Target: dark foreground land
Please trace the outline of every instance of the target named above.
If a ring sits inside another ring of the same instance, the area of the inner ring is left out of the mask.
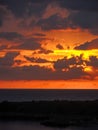
[[[76,126],[84,126],[89,125],[98,124],[98,100],[94,101],[41,101],[23,102],[11,102],[5,101],[1,103],[0,104],[0,120],[23,120],[38,121],[42,124],[47,126],[58,127]]]

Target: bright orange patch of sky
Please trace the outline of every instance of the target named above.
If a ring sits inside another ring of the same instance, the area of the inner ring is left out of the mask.
[[[50,81],[52,80],[46,81],[35,80],[31,81],[0,81],[0,89],[98,89],[98,80],[94,80],[90,81],[86,80],[79,80],[81,81],[77,80],[72,80],[68,81],[70,80],[66,81],[62,80],[54,81]]]
[[[56,49],[55,45],[59,43],[60,44],[65,48],[63,49],[67,49],[67,47],[70,47],[72,49],[77,45],[79,45],[88,41],[92,41],[90,40],[94,39],[98,38],[98,37],[97,35],[93,35],[87,31],[83,31],[79,29],[74,30],[70,29],[66,30],[54,30],[46,32],[45,33],[48,40],[43,40],[42,42],[42,46],[46,48],[47,49],[51,48],[52,49]]]

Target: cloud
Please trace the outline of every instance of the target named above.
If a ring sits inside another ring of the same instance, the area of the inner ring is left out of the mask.
[[[76,65],[81,66],[84,64],[82,63],[86,61],[83,60],[83,55],[82,54],[79,56],[72,56],[72,57],[68,59],[69,58],[65,57],[62,59],[58,59],[58,60],[54,62],[54,67],[56,70],[60,70],[67,69],[65,70],[72,68],[70,67],[78,66]]]
[[[66,57],[62,59],[58,59],[54,64],[54,66],[55,70],[59,70],[66,69],[68,68],[67,59]]]
[[[1,71],[0,75],[0,79],[5,80],[33,80],[40,79],[38,80],[44,79],[42,80],[47,79],[49,79],[52,71],[51,70],[44,67],[34,66],[25,66],[23,67],[8,68],[3,68],[5,67],[0,68],[0,73]],[[7,75],[6,73],[7,71]],[[49,75],[49,78],[48,77]]]
[[[5,6],[0,5],[0,27],[3,25],[4,21],[9,19],[11,12],[8,10],[7,9]],[[1,2],[1,1],[0,0],[0,2]]]
[[[81,66],[79,67],[74,67],[70,68],[68,72],[66,74],[66,79],[76,79],[83,78],[83,76],[85,80],[85,76],[89,75],[83,71],[83,67]]]
[[[21,1],[17,2],[17,0],[10,0],[9,2],[8,0],[0,0],[0,5],[7,6],[8,9],[11,10],[15,15],[19,17],[20,16],[23,15],[23,13],[25,13],[26,10],[26,6],[28,6],[27,2],[26,2],[27,0],[21,0]],[[26,4],[27,4],[27,5]]]
[[[22,1],[13,0],[7,1],[9,0],[0,0],[0,6],[3,7],[4,7],[5,11],[6,9],[7,15],[0,11],[1,14],[0,19],[0,25],[2,26],[4,22],[4,25],[6,24],[6,26],[8,22],[9,26],[14,26],[10,29],[14,31],[14,27],[17,31],[17,29],[22,29],[26,30],[27,29],[31,29],[36,27],[36,22],[43,16],[44,12],[51,0],[50,1],[48,0],[47,1],[45,0],[41,1],[37,0],[38,1],[32,0],[20,0]],[[7,20],[4,18],[8,18]],[[5,26],[3,26],[4,29]],[[14,25],[15,23],[15,27]]]
[[[0,5],[0,28],[2,25],[5,17],[5,13],[4,10]]]
[[[19,52],[7,52],[4,57],[1,57],[0,60],[0,66],[12,66],[14,63],[14,58],[19,55]]]
[[[82,54],[79,56],[72,56],[71,58],[67,59],[67,57],[66,57],[62,59],[58,59],[58,60],[54,62],[54,65],[55,73],[58,73],[60,77],[59,78],[61,79],[63,77],[63,79],[80,79],[78,78],[85,79],[92,79],[96,78],[97,75],[98,77],[97,71],[98,73],[98,58],[93,56],[89,57],[89,61],[83,60],[83,56]],[[90,73],[86,71],[85,72],[85,68],[90,67],[90,65],[93,69],[91,73]],[[66,76],[64,77],[62,76]],[[96,72],[93,72],[94,71]]]
[[[24,36],[21,34],[17,32],[1,32],[0,35],[0,39],[3,40],[7,40],[8,42],[9,43],[5,42],[6,43],[2,42],[2,43],[0,46],[0,50],[7,49],[8,48],[8,44],[10,45],[9,48],[10,49],[17,49],[32,50],[41,49],[41,45],[40,42],[44,39],[42,35],[40,36],[42,37],[39,36],[40,34],[38,34],[38,37],[32,38],[34,37],[27,38],[29,37]],[[2,45],[3,44],[7,44],[7,45]],[[16,42],[16,47],[15,45]]]
[[[37,22],[37,26],[39,26],[42,28],[40,29],[47,30],[55,30],[62,29],[66,29],[70,28],[71,29],[75,29],[79,28],[82,29],[87,30],[94,35],[97,35],[98,33],[98,16],[97,12],[87,12],[83,11],[73,12],[73,11],[67,16],[69,17],[64,18],[57,14],[55,14],[45,19],[41,19]]]
[[[7,47],[7,45],[1,45],[0,48],[0,50],[6,49]]]
[[[50,69],[45,67],[41,67],[37,65],[32,66],[12,67],[11,66],[13,63],[13,58],[17,55],[13,54],[14,55],[10,60],[11,62],[7,64],[7,66],[6,67],[3,63],[0,67],[0,80],[61,80],[78,79],[93,79],[97,77],[95,76],[98,76],[97,72],[98,68],[98,58],[96,57],[90,57],[90,59],[91,60],[87,61],[82,60],[82,54],[80,57],[76,57],[74,56],[69,59],[65,58],[55,61],[53,64],[55,70]],[[97,73],[93,75],[93,73],[89,73],[85,71],[84,72],[83,62],[85,62],[85,65],[90,66],[91,66],[96,70],[95,73]],[[43,63],[48,61],[42,61],[45,59],[39,59],[41,58],[36,59],[34,58],[30,58],[25,56],[26,59],[32,62],[34,62]],[[7,60],[9,59],[10,56],[5,56]],[[17,62],[20,64],[21,61]],[[10,55],[12,54],[8,54],[6,55]],[[9,61],[5,61],[7,62]]]
[[[10,41],[21,40],[24,38],[23,35],[20,34],[16,32],[0,32],[0,37],[1,39],[5,39]]]
[[[40,26],[42,28],[40,29],[47,30],[51,30],[55,29],[55,30],[59,29],[63,29],[67,28],[67,24],[66,19],[61,17],[61,16],[57,14],[53,14],[55,15],[52,15],[49,17],[45,19],[41,19],[37,22],[37,26]]]
[[[32,50],[40,49],[41,47],[40,43],[35,40],[36,39],[31,38],[29,39],[27,39],[24,41],[25,42],[16,47],[19,49]]]
[[[84,2],[78,1],[80,2],[75,3],[74,2],[74,7],[76,4],[76,7],[79,7],[77,3],[82,3],[85,7],[83,10],[81,6],[80,10],[76,11],[75,12],[73,8],[72,8],[73,10],[69,10],[69,15],[67,17],[63,17],[60,15],[58,14],[60,13],[51,14],[51,16],[47,18],[42,18],[36,23],[36,27],[37,26],[41,27],[42,30],[51,30],[66,29],[70,28],[71,29],[75,29],[79,28],[82,29],[87,30],[94,35],[98,35],[98,15],[97,11],[91,11],[89,10],[90,8],[88,10],[87,12],[86,10],[86,6],[84,4],[86,3]],[[72,0],[69,0],[68,4],[70,7],[71,1],[73,6],[73,4]],[[88,3],[87,1],[86,4]],[[97,4],[98,6],[98,3]]]
[[[86,42],[80,45],[75,47],[74,49],[81,50],[87,50],[94,49],[98,49],[98,39],[95,39],[89,42]]]
[[[0,67],[0,80],[65,80],[74,79],[78,79],[82,78],[82,77],[87,75],[86,73],[82,71],[82,67],[77,67],[79,68],[74,67],[70,69],[70,70],[66,72],[60,71],[52,71],[51,69],[43,67],[35,66],[25,66],[23,67],[18,67],[10,68],[10,67],[8,68]]]
[[[22,64],[23,63],[25,63],[25,61],[19,60],[14,60],[14,65],[17,65],[18,66]]]
[[[42,33],[36,33],[32,35],[40,37],[45,37],[46,35]]]
[[[89,60],[87,63],[88,66],[91,66],[98,69],[98,58],[95,56],[91,56],[90,55]]]
[[[23,57],[27,59],[25,60],[31,61],[29,62],[40,63],[44,63],[51,62],[45,59],[40,58],[36,58],[32,57],[32,58],[25,56]]]
[[[68,23],[72,23],[68,25],[70,26],[69,27],[73,29],[80,28],[85,30],[86,29],[91,33],[95,35],[97,35],[98,33],[98,23],[97,25],[98,21],[98,13],[96,12],[92,12],[78,11],[80,12],[73,13],[72,12],[68,18]]]
[[[0,26],[2,26],[2,20],[0,18]]]
[[[61,44],[57,44],[56,47],[56,48],[60,49],[64,49],[62,45]]]
[[[11,10],[14,14],[16,17],[24,17],[33,15],[38,16],[40,16],[43,12],[45,9],[47,5],[51,0],[50,1],[48,0],[47,1],[45,0],[41,1],[43,0],[39,1],[39,0],[34,1],[36,0],[28,0],[30,1],[26,0],[20,0],[22,1],[13,0],[7,1],[9,0],[0,0],[0,4],[4,6],[8,6],[6,7]]]
[[[57,0],[59,4],[61,7],[73,10],[77,10],[86,11],[96,11],[97,13],[98,9],[98,1],[96,0],[81,0],[83,1],[79,0],[74,0],[74,3],[73,0],[65,0],[67,1],[63,0]]]
[[[85,0],[74,0],[74,2],[71,0],[52,0],[43,1],[41,0],[32,0],[26,1],[28,0],[22,0],[17,3],[17,0],[9,0],[11,1],[5,0],[0,0],[0,5],[1,9],[0,14],[0,25],[2,25],[5,19],[11,15],[14,15],[13,19],[16,20],[16,19],[20,20],[16,23],[18,23],[17,27],[21,27],[29,29],[39,27],[43,30],[50,30],[65,29],[69,28],[74,29],[80,28],[81,29],[87,30],[94,35],[98,35],[98,13],[98,4],[97,0],[89,0],[91,1]],[[62,15],[63,10],[67,10],[67,15]],[[45,15],[47,16],[49,17],[45,17]],[[39,34],[35,35],[38,36]],[[49,11],[49,16],[48,14]]]
[[[98,76],[98,57],[96,56],[90,56],[89,59],[89,61],[86,61],[86,65],[91,67],[93,71],[92,72],[90,75],[92,79],[97,78]]]
[[[47,50],[41,47],[39,51],[38,50],[38,54],[49,54],[54,52],[51,50]]]

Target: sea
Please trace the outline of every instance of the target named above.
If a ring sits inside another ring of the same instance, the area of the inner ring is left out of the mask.
[[[35,89],[31,90],[33,89],[1,89],[0,92],[0,102],[5,101],[15,101],[19,102],[24,101],[31,101],[36,100],[34,101],[43,100],[72,100],[98,100],[98,90],[52,90],[54,89],[50,90],[38,89],[37,90]],[[86,127],[74,127],[70,126],[65,128],[56,128],[48,127],[44,126],[37,122],[27,121],[2,121],[1,119],[0,124],[0,130],[98,130],[98,125],[94,125]]]
[[[20,121],[6,121],[8,122],[4,121],[2,122],[1,120],[0,122],[0,130],[98,130],[98,126],[97,125],[85,127],[74,127],[70,126],[65,128],[60,128],[50,127],[44,126],[37,122],[26,122],[22,121],[24,122]]]
[[[71,89],[0,89],[0,102],[5,101],[18,101],[16,102],[27,101],[46,100],[50,101],[48,100],[80,100],[78,101],[83,100],[98,100],[98,90],[93,89],[91,90],[85,90],[81,89],[83,90],[77,89],[78,90],[74,89],[73,90]]]

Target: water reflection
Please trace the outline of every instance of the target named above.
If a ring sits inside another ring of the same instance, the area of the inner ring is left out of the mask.
[[[42,125],[39,124],[41,123],[28,122],[12,121],[8,122],[6,121],[2,122],[1,120],[0,125],[0,130],[98,130],[98,126],[86,127],[74,127],[62,128],[58,128],[46,127]]]
[[[41,123],[24,122],[18,122],[15,121],[11,122],[0,122],[0,130],[62,130],[58,128],[56,128],[46,127],[42,125],[39,124]],[[61,129],[64,130],[68,130],[66,129]]]

